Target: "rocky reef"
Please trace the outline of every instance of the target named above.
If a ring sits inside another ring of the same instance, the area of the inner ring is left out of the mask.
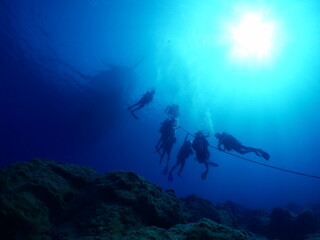
[[[121,240],[149,239],[159,240],[166,239],[179,240],[206,239],[224,240],[231,239],[235,240],[256,239],[291,239],[317,239],[317,218],[310,210],[294,216],[281,209],[274,209],[271,214],[261,210],[249,210],[231,202],[215,205],[209,201],[193,195],[181,199],[177,198],[172,190],[164,191],[158,186],[132,172],[118,171],[102,174],[97,174],[95,169],[47,160],[36,159],[26,162],[16,163],[0,170],[0,201],[1,207],[0,214],[1,240],[69,240],[73,239],[88,240]]]

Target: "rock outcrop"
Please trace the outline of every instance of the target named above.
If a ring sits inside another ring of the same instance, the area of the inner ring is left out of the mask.
[[[184,218],[187,223],[195,222],[201,220],[199,219],[205,218],[210,219],[218,223],[226,225],[232,227],[236,227],[236,220],[229,208],[224,205],[214,205],[211,201],[197,197],[196,195],[191,195],[185,198],[181,198],[182,202]]]
[[[307,234],[315,233],[317,230],[317,219],[315,215],[311,211],[307,209],[303,211],[297,215],[292,214],[291,212],[284,208],[278,207],[280,208],[274,208],[270,215],[270,219],[269,228],[267,234],[270,238],[277,238],[283,240],[299,240],[304,239]]]
[[[1,240],[69,240],[73,239],[88,240],[128,240],[149,239],[160,240],[164,239],[179,240],[207,239],[224,240],[250,240],[267,239],[263,235],[273,239],[287,240],[318,239],[317,230],[317,215],[310,210],[306,210],[296,215],[283,208],[275,208],[270,215],[261,209],[250,210],[229,201],[223,204],[216,204],[193,195],[181,199],[177,198],[172,190],[163,191],[160,187],[131,172],[123,171],[116,171],[98,175],[95,170],[90,168],[47,160],[34,160],[27,162],[16,163],[0,170],[0,214]]]
[[[320,240],[320,233],[316,234],[311,234],[306,236],[305,240]]]
[[[270,213],[262,209],[249,209],[241,205],[235,203],[231,201],[226,201],[222,206],[223,208],[227,208],[229,209],[236,220],[236,226],[239,227],[246,229],[254,233],[262,235],[265,235],[268,229],[269,221],[269,217]]]
[[[182,201],[174,196],[172,192],[163,190],[158,186],[146,180],[132,172],[119,171],[103,174],[97,174],[94,169],[85,167],[51,161],[37,160],[27,162],[17,163],[0,170],[0,203],[2,207],[0,213],[0,223],[3,230],[1,240],[19,240],[54,239],[58,240],[79,239],[140,239],[141,234],[147,236],[151,234],[158,238],[171,239],[165,236],[172,236],[172,239],[190,239],[185,236],[196,235],[203,236],[203,239],[209,239],[213,236],[219,236],[232,237],[232,239],[246,239],[246,234],[237,230],[216,223],[208,219],[193,223],[182,225],[186,222]]]
[[[143,228],[133,232],[128,236],[123,238],[123,240],[149,239],[160,240],[187,240],[191,239],[212,240],[224,240],[228,239],[237,240],[243,240],[247,239],[247,235],[244,231],[236,230],[221,224],[217,224],[217,223],[208,219],[202,219],[196,223],[182,224],[178,224],[171,228],[167,231],[156,227],[149,227]]]

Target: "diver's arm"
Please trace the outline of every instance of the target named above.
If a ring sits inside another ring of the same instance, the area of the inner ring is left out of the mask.
[[[173,127],[175,131],[176,130],[178,129],[181,128],[178,124],[177,122],[176,122]]]
[[[220,151],[225,151],[225,146],[223,145],[224,146],[223,150],[221,146],[222,144],[222,143],[219,139],[218,148]]]

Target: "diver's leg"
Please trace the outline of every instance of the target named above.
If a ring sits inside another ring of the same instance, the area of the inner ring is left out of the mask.
[[[251,151],[247,151],[240,148],[235,148],[232,150],[234,150],[239,153],[241,154],[245,154],[250,152]]]
[[[169,173],[169,175],[173,175],[172,174],[175,169],[179,164],[179,159],[174,166],[172,168]]]
[[[171,148],[167,150],[167,161],[166,166],[163,171],[163,173],[165,176],[168,172],[169,165],[171,152]]]
[[[138,103],[137,105],[139,106],[134,109],[130,111],[134,112],[144,107],[145,105],[145,103]]]
[[[168,175],[168,179],[171,183],[173,180],[173,175],[172,174],[176,167],[180,164],[180,160],[178,158],[177,161],[170,171]]]
[[[258,156],[262,157],[262,153],[261,155],[260,149],[255,149],[255,154]]]
[[[127,108],[129,110],[130,110],[134,107],[140,104],[138,103],[136,103],[132,105]]]
[[[159,152],[159,147],[161,143],[161,141],[162,143],[164,138],[163,134],[162,134],[159,139],[155,147],[157,153],[158,150]]]
[[[206,171],[202,173],[201,178],[203,180],[205,180],[207,176],[209,170],[208,163],[206,162],[204,162],[206,169]]]
[[[210,157],[210,152],[207,148],[206,153],[206,160],[208,161]]]
[[[251,152],[255,152],[256,154],[256,149],[251,147],[244,146],[239,144],[239,145],[234,146],[233,150],[234,150],[239,153],[241,154],[245,154]]]
[[[240,151],[236,151],[243,154],[251,152],[254,152],[257,156],[265,158],[267,160],[269,160],[270,156],[269,154],[265,152],[260,149],[258,149],[251,147],[242,146],[242,150],[241,148]]]
[[[258,156],[263,157],[261,150],[251,147],[245,147],[248,152],[253,152]]]
[[[180,168],[178,172],[178,175],[181,176],[181,173],[184,168],[186,159],[182,159],[180,163]]]

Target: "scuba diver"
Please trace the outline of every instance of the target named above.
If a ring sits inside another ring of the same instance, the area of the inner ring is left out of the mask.
[[[161,123],[161,128],[160,126],[159,132],[161,135],[155,147],[155,152],[158,152],[160,148],[159,147],[164,140],[172,135],[174,135],[175,130],[177,127],[177,123],[176,119],[172,118],[168,119],[165,120],[165,121]]]
[[[187,139],[189,135],[188,133],[184,140],[184,142],[179,151],[177,155],[177,160],[175,164],[170,171],[168,176],[168,180],[171,182],[173,181],[173,176],[172,174],[176,167],[178,167],[180,164],[180,168],[178,172],[178,176],[181,176],[181,173],[184,167],[186,160],[189,156],[193,154],[192,145],[191,141]]]
[[[245,154],[250,152],[254,152],[257,156],[263,157],[264,159],[269,160],[270,156],[268,153],[260,149],[252,148],[254,147],[249,147],[242,145],[242,143],[236,139],[236,138],[231,135],[224,132],[222,133],[216,133],[215,136],[218,140],[218,149],[221,151],[229,151],[233,150],[241,154]],[[223,148],[220,146],[223,145]]]
[[[209,166],[218,167],[218,164],[209,161],[210,153],[208,149],[209,145],[209,143],[206,138],[210,136],[210,135],[209,131],[206,135],[204,131],[198,131],[195,135],[195,137],[193,141],[192,146],[195,151],[196,155],[196,159],[197,159],[199,163],[203,163],[204,164],[206,168],[205,172],[202,173],[201,178],[201,179],[205,180],[207,176],[209,170]]]
[[[155,154],[157,151],[160,155],[160,160],[159,164],[161,164],[166,153],[167,155],[167,162],[162,174],[166,175],[168,171],[168,168],[170,160],[171,151],[174,143],[176,142],[175,131],[177,128],[177,123],[176,119],[172,118],[166,120],[162,123],[159,131],[161,135],[155,147]]]
[[[148,105],[153,99],[154,93],[155,95],[155,90],[150,90],[152,91],[147,91],[138,102],[132,105],[127,108],[130,112],[131,111],[132,116],[136,119],[140,119],[133,113],[136,111],[140,109],[146,105]],[[134,107],[137,107],[132,110],[130,110]]]
[[[171,117],[171,118],[175,118],[179,117],[180,113],[179,110],[179,106],[177,104],[173,104],[169,106],[167,106],[166,110],[165,108],[165,113]]]

